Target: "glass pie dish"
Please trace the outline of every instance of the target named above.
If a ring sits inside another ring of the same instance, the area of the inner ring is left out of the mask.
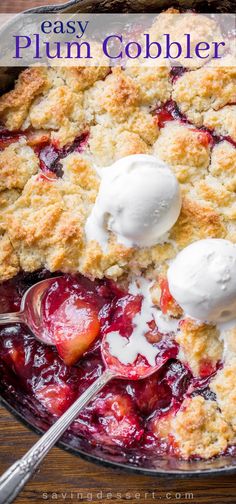
[[[76,435],[75,431],[70,430],[59,444],[64,448],[93,461],[127,470],[156,475],[164,474],[169,475],[183,475],[212,474],[235,471],[236,463],[236,457],[234,447],[225,454],[219,457],[206,460],[182,460],[171,455],[171,451],[167,453],[164,445],[150,455],[146,446],[144,452],[137,451],[136,446],[129,448],[129,442],[124,446],[120,443],[102,446],[102,436],[100,440],[100,446],[91,442],[88,435]],[[19,383],[14,383],[14,376],[8,373],[3,366],[0,384],[3,404],[28,425],[39,432],[45,430],[52,420],[50,413],[43,410],[39,417],[35,408],[33,396],[24,393],[24,387]],[[189,382],[188,372],[176,360],[176,347],[173,345],[162,351],[167,352],[169,360],[162,383],[163,390],[167,397],[170,390],[177,403],[181,398]],[[43,270],[36,274],[20,276],[4,285],[1,299],[6,301],[8,307],[14,308],[18,306],[19,296],[29,284],[33,283],[48,273]],[[88,291],[95,289],[98,296],[103,300],[114,298],[119,307],[128,305],[128,311],[133,310],[129,305],[130,299],[124,301],[125,294],[120,294],[112,284],[101,282],[92,286],[85,286]],[[59,160],[70,154],[70,150],[56,151],[46,147],[40,150],[40,161],[56,173],[61,169]],[[67,370],[60,365],[52,352],[43,352],[39,349],[33,349],[34,367],[39,369],[43,361],[49,363],[57,374],[66,374]],[[65,5],[49,7],[49,11],[59,10],[63,12],[93,12],[95,8],[92,3],[72,1]],[[159,110],[159,125],[176,118],[177,111],[170,100],[166,106]],[[24,380],[32,380],[32,376],[27,375],[27,366],[32,367],[31,344],[30,342],[21,367],[25,366]],[[195,383],[196,390],[200,389],[207,399],[211,399],[207,384],[203,377],[208,375],[204,370],[201,383]],[[11,331],[25,332],[17,326],[13,329],[3,329],[3,335],[7,343],[6,348],[11,348]],[[112,3],[112,10],[133,11],[132,5],[117,3],[114,7]],[[16,369],[19,364],[22,350],[14,347],[12,354]],[[96,365],[88,371],[88,375],[101,365],[96,353],[97,348],[93,348],[92,357]],[[74,143],[73,149],[81,149],[86,140],[86,136],[81,136]],[[204,149],[212,141],[211,137],[203,132],[201,137]],[[72,386],[64,391],[67,400],[73,387],[74,378],[72,373],[68,379]],[[123,403],[125,393],[121,386],[121,395],[117,387],[117,408],[123,410],[118,398],[122,396]],[[137,420],[131,407],[128,421],[134,425]],[[134,431],[138,441],[142,434],[137,425]],[[178,385],[173,386],[172,377],[179,374]],[[82,420],[86,433],[86,422],[91,422],[85,416]],[[61,411],[61,402],[56,401],[57,413]],[[158,4],[158,10],[168,7],[164,3]],[[70,286],[73,280],[69,277],[63,277]],[[109,12],[109,2],[103,6],[105,12]],[[46,384],[51,383],[47,373],[44,378]],[[159,404],[160,410],[165,411],[165,404]],[[122,314],[124,322],[127,326],[126,314]],[[146,392],[142,390],[137,392],[141,397]],[[128,436],[132,437],[133,431],[128,429]],[[42,386],[38,399],[44,394]],[[137,400],[135,389],[132,396]],[[201,11],[201,2],[196,6]],[[106,415],[101,406],[101,415]],[[91,377],[86,376],[87,385]],[[230,10],[228,2],[225,11]],[[178,78],[179,71],[172,78]],[[47,7],[43,7],[41,11],[47,11]],[[55,396],[57,391],[50,389]],[[5,135],[3,141],[9,142]],[[139,6],[135,5],[135,10],[139,10]],[[167,303],[170,302],[167,291]],[[78,279],[79,284],[85,281]],[[152,442],[148,437],[147,444]],[[218,11],[216,1],[214,7]],[[145,10],[150,10],[148,4]],[[87,371],[81,367],[86,375]],[[118,416],[123,414],[118,411]]]

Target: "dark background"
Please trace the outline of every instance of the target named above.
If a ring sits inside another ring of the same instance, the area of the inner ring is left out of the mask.
[[[44,5],[65,3],[67,1],[65,0],[13,0],[0,0],[0,12],[2,13],[11,12],[13,13],[20,12],[23,10],[30,9],[28,8]]]
[[[219,477],[212,479],[205,478],[179,479],[148,477],[123,473],[101,467],[84,461],[55,447],[47,457],[34,477],[28,484],[16,501],[17,504],[39,504],[45,502],[85,503],[90,502],[101,504],[128,503],[152,504],[157,502],[165,504],[223,504],[227,503],[236,504],[236,477],[232,476]],[[0,407],[0,473],[7,469],[14,461],[25,453],[37,439],[37,436],[25,428],[9,413],[4,409]],[[18,12],[31,7],[56,3],[63,3],[63,0],[0,0],[0,12]]]

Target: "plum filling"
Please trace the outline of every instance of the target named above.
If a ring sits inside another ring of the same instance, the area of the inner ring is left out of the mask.
[[[0,127],[0,151],[4,150],[7,147],[12,143],[17,142],[23,135],[24,137],[24,133],[20,131],[10,131]]]
[[[54,173],[59,177],[63,177],[63,172],[61,162],[61,160],[71,153],[76,152],[82,152],[86,145],[88,138],[88,132],[85,132],[75,138],[73,142],[62,147],[58,147],[55,143],[51,143],[49,135],[47,132],[37,135],[29,129],[25,131],[10,131],[0,127],[0,152],[13,143],[19,141],[23,136],[34,149],[39,158],[41,171],[45,172],[50,171]]]
[[[39,157],[41,170],[45,172],[48,170],[53,172],[59,177],[63,177],[63,171],[61,161],[63,159],[68,155],[73,152],[82,152],[89,136],[86,132],[81,135],[75,138],[72,143],[61,148],[56,145],[49,142],[40,144],[36,147],[35,151]]]
[[[112,330],[119,330],[122,335],[127,336],[132,330],[132,319],[140,308],[140,296],[133,296],[109,280],[91,281],[81,276],[62,275],[47,292],[43,301],[43,315],[45,326],[52,338],[53,346],[43,345],[36,341],[28,329],[19,325],[0,327],[0,352],[1,386],[2,395],[12,404],[17,403],[17,408],[24,412],[24,408],[30,409],[31,415],[49,423],[62,414],[75,399],[102,373],[104,366],[100,351],[100,344],[102,335]],[[164,335],[151,325],[150,332],[159,348],[159,356],[162,360],[161,368],[148,378],[136,382],[128,380],[113,380],[81,413],[70,429],[68,434],[85,439],[90,443],[108,449],[117,445],[126,453],[135,449],[136,457],[140,457],[148,451],[161,455],[172,450],[171,442],[167,443],[157,439],[151,428],[153,415],[160,418],[172,410],[178,410],[186,396],[198,394],[210,399],[215,399],[208,386],[209,376],[197,381],[188,369],[177,359],[178,347],[173,339],[173,335]],[[44,270],[33,274],[22,274],[0,286],[0,306],[2,312],[18,311],[23,293],[30,285],[51,275]],[[68,327],[65,337],[65,320]]]
[[[179,77],[180,77],[187,71],[185,67],[181,66],[176,66],[178,67],[172,67],[170,74],[171,76],[171,80],[173,84],[177,81]]]
[[[155,114],[156,114],[159,128],[163,128],[166,122],[176,120],[183,122],[181,123],[186,123],[187,119],[181,114],[178,108],[176,103],[172,100],[168,100],[165,104],[160,107],[156,109]]]
[[[169,99],[165,104],[155,110],[155,114],[157,118],[157,121],[159,128],[163,128],[166,122],[171,121],[177,120],[183,124],[188,124],[194,127],[194,124],[189,121],[185,115],[181,113],[175,101]],[[220,142],[225,140],[231,143],[236,148],[236,143],[230,136],[226,136],[220,135],[215,134],[214,130],[211,130],[205,127],[195,128],[200,133],[198,134],[202,133],[203,137],[205,136],[206,140],[212,147],[216,144],[220,143]],[[173,78],[177,79],[179,76],[179,74]],[[181,76],[181,66],[179,71]]]

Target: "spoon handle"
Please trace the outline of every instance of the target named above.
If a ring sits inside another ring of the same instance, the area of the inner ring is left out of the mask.
[[[6,313],[0,314],[0,325],[11,324],[20,323],[24,322],[24,313],[22,312],[13,312],[11,313]]]
[[[14,500],[46,455],[70,425],[76,418],[83,407],[87,405],[90,401],[116,374],[107,368],[104,373],[88,388],[48,430],[25,455],[10,467],[0,478],[0,504],[10,504]]]

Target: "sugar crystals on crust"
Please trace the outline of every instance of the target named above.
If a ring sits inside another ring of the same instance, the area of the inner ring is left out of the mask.
[[[27,145],[26,140],[23,138],[11,144],[2,151],[0,153],[0,191],[13,189],[22,190],[29,178],[39,170],[39,160],[32,148]]]
[[[223,141],[214,146],[211,157],[211,162],[209,168],[209,172],[215,177],[220,180],[229,191],[235,193],[236,189],[236,173],[235,169],[236,165],[236,149],[229,141]]]
[[[208,459],[223,452],[227,448],[228,444],[232,444],[235,440],[234,432],[226,421],[218,408],[217,403],[210,400],[206,400],[200,396],[196,396],[184,400],[180,409],[172,420],[171,431],[178,448],[180,455],[187,458],[193,455]]]
[[[49,90],[49,92],[34,102],[30,108],[28,118],[25,124],[25,127],[32,126],[36,129],[40,129],[53,130],[52,135],[52,140],[56,141],[61,145],[71,142],[85,130],[85,123],[83,107],[83,97],[81,93],[75,93],[67,86],[59,86]]]
[[[185,399],[177,413],[172,410],[159,420],[158,416],[151,421],[154,427],[155,435],[160,439],[169,441],[173,447],[175,452],[183,459],[187,459],[190,457],[199,457],[207,459],[220,454],[226,449],[228,445],[235,443],[235,435],[231,427],[224,418],[219,409],[215,401],[204,399],[202,396],[198,395],[193,397],[189,397]]]
[[[181,112],[192,122],[198,126],[202,126],[204,123],[204,116],[207,111],[212,110],[218,110],[226,105],[235,103],[236,97],[236,66],[228,67],[209,67],[187,72],[182,75],[176,82],[173,87],[172,97],[176,102]]]
[[[236,143],[236,105],[230,105],[222,108],[218,110],[210,110],[204,114],[203,122],[204,126],[214,131],[215,135],[221,135],[226,137],[230,137]]]
[[[179,330],[176,335],[176,340],[180,347],[178,358],[190,367],[192,373],[196,376],[204,376],[211,373],[215,368],[217,363],[221,360],[223,352],[223,344],[220,340],[219,336],[219,332],[215,326],[202,323],[200,324],[190,319],[186,319],[181,322]]]
[[[210,151],[209,134],[208,136],[203,132],[177,121],[168,121],[161,130],[158,138],[153,147],[155,154],[163,159],[167,163],[169,164],[180,182],[183,183],[196,180],[205,175],[210,161]]]
[[[21,73],[14,89],[0,97],[0,119],[9,130],[16,130],[21,128],[27,116],[30,106],[34,99],[42,93],[48,86],[47,72],[45,68],[41,68],[29,68]]]
[[[214,379],[211,381],[210,386],[211,390],[216,394],[216,398],[222,413],[223,418],[230,424],[236,432],[236,385],[235,381],[236,365],[236,356],[225,363],[224,367],[218,371]]]
[[[73,161],[73,170],[71,176],[69,167],[64,180],[45,176],[40,174],[33,177],[28,181],[21,196],[10,208],[7,222],[8,232],[11,242],[19,257],[21,268],[26,271],[33,271],[41,267],[45,267],[52,271],[60,270],[66,272],[76,272],[79,268],[79,258],[84,245],[84,224],[91,207],[95,200],[97,189],[97,179],[90,167],[79,155],[75,155]],[[78,183],[75,183],[75,173],[76,169]],[[84,173],[87,169],[86,177]]]
[[[15,276],[18,272],[20,268],[18,257],[7,235],[5,234],[0,235],[0,280],[5,281]]]

